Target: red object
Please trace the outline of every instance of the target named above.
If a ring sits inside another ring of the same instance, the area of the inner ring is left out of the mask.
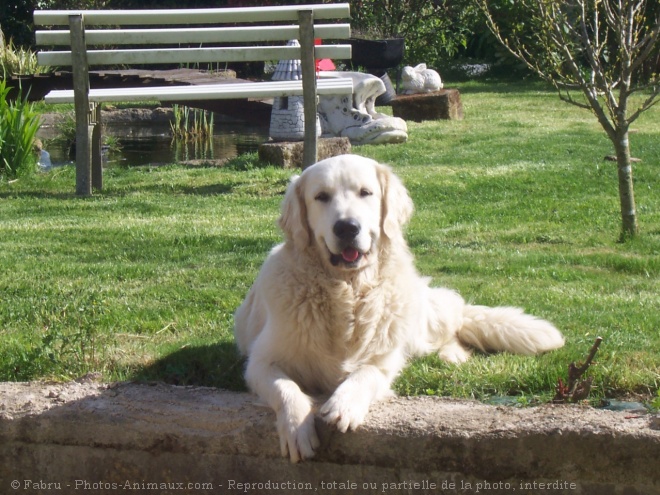
[[[323,71],[331,71],[336,69],[335,65],[331,59],[315,59],[315,66],[316,72]],[[318,38],[314,40],[314,45],[320,45],[322,42],[322,40]]]
[[[336,67],[332,60],[328,59],[322,59],[316,61],[316,68],[317,72],[320,71],[331,71],[336,69]]]

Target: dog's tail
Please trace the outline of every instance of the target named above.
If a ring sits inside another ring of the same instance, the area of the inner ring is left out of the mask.
[[[564,345],[564,339],[560,332],[549,322],[524,313],[521,309],[510,307],[490,307],[465,304],[463,314],[464,318],[462,327],[458,330],[458,337],[461,342],[485,352],[500,351],[506,351],[519,354],[531,355],[559,348]]]

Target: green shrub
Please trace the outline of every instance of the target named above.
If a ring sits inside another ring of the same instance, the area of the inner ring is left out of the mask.
[[[458,0],[454,1],[442,0],[431,2],[424,0],[351,0],[352,19],[351,24],[356,36],[374,39],[400,37],[405,38],[405,52],[404,63],[410,65],[426,62],[430,67],[437,67],[440,62],[451,59],[464,49],[473,33],[479,14],[471,0]]]
[[[0,47],[0,78],[5,79],[12,75],[27,75],[47,72],[48,68],[37,64],[36,54],[29,49],[15,46],[11,38],[6,45]]]
[[[0,177],[12,178],[32,173],[36,170],[37,157],[33,149],[36,134],[40,125],[40,116],[34,109],[34,105],[20,98],[12,102],[8,101],[7,96],[10,90],[6,86],[5,81],[0,81]]]

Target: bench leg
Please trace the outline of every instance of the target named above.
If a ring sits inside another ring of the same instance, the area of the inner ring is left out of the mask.
[[[88,97],[89,85],[88,69],[86,49],[84,20],[81,13],[69,15],[69,22],[72,56],[74,100],[76,120],[76,194],[82,196],[92,195],[91,172],[91,153],[90,110]]]
[[[301,53],[301,63],[304,109],[304,121],[303,169],[317,162],[317,130],[316,126],[317,112],[316,72],[315,61],[313,23],[313,11],[309,10],[303,10],[298,13],[299,22]]]
[[[92,127],[89,123],[89,119],[88,115],[81,116],[76,112],[76,161],[76,194],[82,196],[88,196],[92,194],[91,179],[91,143]]]
[[[90,152],[91,156],[92,187],[97,190],[102,190],[103,186],[102,151],[102,132],[101,109],[101,104],[91,103],[90,106],[90,123],[91,133],[90,144],[91,148]]]

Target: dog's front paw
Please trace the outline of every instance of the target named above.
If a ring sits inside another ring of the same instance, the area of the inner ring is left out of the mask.
[[[365,393],[360,396],[353,396],[339,388],[321,408],[319,412],[321,416],[327,423],[336,425],[337,429],[342,432],[346,432],[350,428],[352,431],[362,424],[368,412],[370,401],[365,399]]]
[[[281,452],[283,457],[290,457],[291,462],[296,463],[309,458],[313,457],[315,450],[320,444],[316,431],[314,423],[314,417],[309,404],[295,408],[288,408],[277,414],[277,426],[280,439]]]

